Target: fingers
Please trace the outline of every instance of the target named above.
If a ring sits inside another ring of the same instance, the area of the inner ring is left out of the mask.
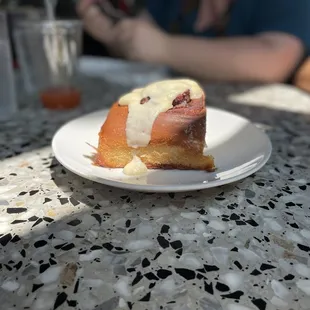
[[[81,16],[83,16],[87,11],[90,7],[92,5],[97,1],[95,0],[81,0],[79,1],[78,2],[76,7],[77,13]]]
[[[210,2],[211,1],[200,1],[200,5],[195,24],[195,29],[197,32],[201,32],[203,31],[210,26],[214,19],[214,15],[212,10],[212,6]]]
[[[125,19],[123,20],[122,20],[113,27],[112,32],[113,39],[110,45],[110,49],[113,53],[114,55],[128,58],[128,57],[132,51],[133,41],[134,39],[136,23],[135,20],[129,19]]]
[[[101,11],[95,4],[98,1],[94,0],[81,0],[78,5],[77,11],[83,21],[84,27],[88,33],[96,39],[106,44],[111,38],[110,35],[111,35],[112,21],[105,15]]]
[[[116,41],[126,42],[132,39],[134,31],[135,23],[135,21],[130,19],[124,19],[114,26],[113,33],[114,37]]]

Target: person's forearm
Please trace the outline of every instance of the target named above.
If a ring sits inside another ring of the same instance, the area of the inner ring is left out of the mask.
[[[295,51],[290,48],[281,48],[281,44],[286,43],[285,39],[273,44],[272,38],[264,38],[254,37],[213,39],[182,37],[182,36],[168,37],[167,50],[162,60],[163,63],[180,72],[186,74],[202,79],[210,80],[233,81],[280,82],[285,80],[295,66],[296,62],[295,58],[299,58],[298,45]]]

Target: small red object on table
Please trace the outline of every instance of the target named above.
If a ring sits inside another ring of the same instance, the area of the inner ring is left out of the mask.
[[[44,106],[49,109],[71,109],[77,107],[80,103],[81,99],[81,95],[80,91],[72,87],[53,87],[45,90],[40,93],[40,98]]]

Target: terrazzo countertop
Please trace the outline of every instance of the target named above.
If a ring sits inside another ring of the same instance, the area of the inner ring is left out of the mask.
[[[84,78],[82,85],[84,96],[83,104],[78,110],[57,112],[43,110],[36,100],[22,96],[20,113],[11,120],[1,123],[0,140],[0,270],[0,308],[7,310],[16,309],[47,310],[51,309],[112,310],[116,309],[153,310],[186,310],[190,309],[225,310],[310,309],[310,97],[296,89],[281,85],[262,86],[224,85],[206,85],[208,104],[243,114],[268,132],[273,145],[273,156],[260,171],[240,182],[218,188],[185,193],[149,194],[121,190],[88,181],[70,173],[54,159],[50,145],[53,134],[61,124],[80,115],[108,105],[129,87],[88,78]]]

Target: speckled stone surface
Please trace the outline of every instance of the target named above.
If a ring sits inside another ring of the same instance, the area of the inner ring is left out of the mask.
[[[206,87],[209,104],[236,112],[249,118],[267,131],[273,143],[273,154],[266,166],[254,175],[240,182],[210,190],[173,194],[145,194],[116,189],[88,181],[74,175],[62,167],[53,157],[50,146],[52,136],[61,124],[84,113],[107,106],[128,88],[102,81],[83,79],[84,100],[82,107],[73,111],[52,112],[42,109],[36,100],[23,96],[19,115],[1,124],[0,139],[0,256],[0,308],[5,310],[18,309],[45,310],[53,309],[110,310],[118,309],[151,310],[185,310],[190,309],[213,310],[243,310],[310,309],[310,96],[292,88],[281,85],[264,86],[210,85]]]

